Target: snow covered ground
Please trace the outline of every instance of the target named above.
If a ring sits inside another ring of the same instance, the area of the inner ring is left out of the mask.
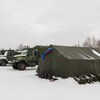
[[[0,100],[100,100],[100,83],[98,82],[97,82],[93,84],[80,85],[75,82],[72,78],[64,79],[59,78],[59,80],[52,82],[48,81],[50,80],[41,79],[36,76],[35,77],[36,72],[36,68],[27,68],[27,70],[23,71],[14,70],[11,66],[6,66],[8,67],[3,66],[5,67],[0,67]]]

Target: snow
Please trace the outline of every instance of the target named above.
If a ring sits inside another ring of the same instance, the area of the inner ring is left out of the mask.
[[[92,52],[95,54],[100,57],[100,53],[98,52],[93,49],[92,48]]]
[[[18,57],[22,56],[22,57],[27,55],[27,51],[29,50],[24,50],[22,51],[18,51],[22,54],[15,55],[14,57]]]
[[[4,65],[4,67],[0,67],[0,100],[85,100],[100,100],[100,83],[98,82],[91,84],[80,85],[73,80],[72,78],[64,79],[59,78],[59,79],[53,82],[50,82],[49,80],[38,78],[36,75],[36,68],[28,68],[24,71],[20,71],[12,69],[12,67],[10,66],[5,67]]]

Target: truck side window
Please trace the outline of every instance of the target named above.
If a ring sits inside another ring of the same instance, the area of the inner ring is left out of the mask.
[[[29,51],[27,54],[27,56],[31,56],[32,55],[32,51]]]
[[[38,50],[37,48],[34,52],[34,55],[37,56],[38,54]]]

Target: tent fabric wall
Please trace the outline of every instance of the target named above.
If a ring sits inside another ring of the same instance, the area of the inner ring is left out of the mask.
[[[76,76],[83,74],[88,73],[100,74],[100,57],[96,55],[92,52],[91,48],[74,47],[60,46],[51,45],[50,47],[53,48],[53,51],[49,54],[46,56],[44,60],[40,59],[38,67],[38,73],[40,74],[45,73],[49,73],[57,77],[59,77],[66,78]]]
[[[93,61],[93,63],[95,71],[94,73],[96,74],[100,74],[100,60],[97,60]]]

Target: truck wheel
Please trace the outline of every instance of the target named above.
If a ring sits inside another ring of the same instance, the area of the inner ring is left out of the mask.
[[[18,66],[12,65],[13,69],[18,69]]]
[[[25,70],[26,68],[26,63],[24,62],[20,62],[18,65],[18,69],[21,70]]]
[[[3,60],[2,59],[1,66],[6,66],[6,62],[7,61]]]

